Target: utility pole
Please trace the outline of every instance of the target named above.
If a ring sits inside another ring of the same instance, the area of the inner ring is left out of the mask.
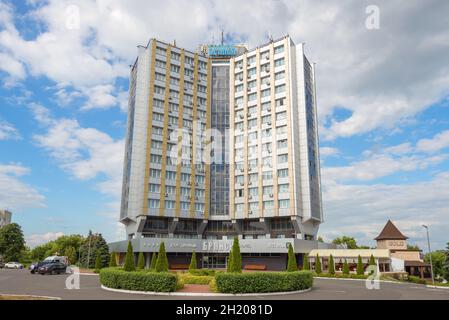
[[[432,285],[435,286],[434,278],[433,267],[431,251],[430,242],[428,226],[424,225],[422,225],[426,230],[427,239],[428,247],[429,257],[430,261],[431,273],[432,281]]]
[[[89,234],[89,240],[88,251],[87,264],[87,268],[89,268],[90,262],[90,254],[91,244],[92,234]]]

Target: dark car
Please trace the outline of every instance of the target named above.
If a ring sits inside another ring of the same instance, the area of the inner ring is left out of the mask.
[[[29,269],[32,274],[36,273],[40,267],[48,263],[51,263],[46,261],[42,261],[40,262],[34,262],[30,265]]]
[[[58,274],[65,273],[66,271],[67,266],[65,264],[58,262],[49,262],[51,263],[46,263],[38,268],[38,272],[43,275],[46,274]]]

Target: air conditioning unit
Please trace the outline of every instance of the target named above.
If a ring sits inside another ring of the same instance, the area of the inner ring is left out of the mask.
[[[252,214],[253,212],[254,211],[250,210],[249,209],[248,214]]]
[[[269,60],[270,58],[267,54],[265,58],[267,60]]]
[[[270,194],[270,198],[273,198],[275,196],[272,194]]]
[[[243,65],[240,65],[239,68],[241,71],[243,69]]]
[[[245,117],[243,116],[245,115],[241,114],[238,116],[242,119]]]
[[[241,181],[240,186],[244,186],[244,183],[242,182]]]
[[[244,172],[244,171],[243,167],[241,170],[240,168],[240,172]]]
[[[249,87],[247,89],[248,92],[252,90],[251,89],[253,88]]]
[[[188,186],[191,186],[191,182],[189,180],[187,183]]]
[[[243,81],[243,76],[240,76],[239,79],[239,81]]]
[[[267,125],[270,126],[271,126],[272,123],[271,122],[267,122]]]
[[[269,112],[271,112],[271,107],[268,107],[267,110]]]
[[[270,86],[270,82],[267,82],[266,85],[269,86]]]
[[[170,195],[167,193],[165,193],[165,197],[168,197]]]
[[[248,199],[252,199],[252,195],[250,195],[249,194]]]
[[[248,167],[248,172],[251,172],[252,170],[252,168],[250,167]]]
[[[250,181],[249,180],[248,185],[252,185],[252,181]]]

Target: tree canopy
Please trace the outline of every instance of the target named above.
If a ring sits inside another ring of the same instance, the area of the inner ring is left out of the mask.
[[[25,244],[24,236],[21,227],[16,223],[12,223],[5,226],[0,229],[0,254],[6,262],[11,261],[19,261],[22,256],[22,252],[26,249]]]

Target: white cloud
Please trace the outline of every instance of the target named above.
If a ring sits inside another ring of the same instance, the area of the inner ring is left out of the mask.
[[[21,137],[17,129],[11,124],[5,121],[0,119],[0,140],[16,140],[21,139]]]
[[[44,203],[45,197],[38,192],[35,188],[21,180],[20,177],[30,174],[30,169],[18,164],[0,164],[0,208],[8,208],[14,211],[17,210],[19,211],[28,208],[45,207]]]
[[[339,154],[339,150],[337,148],[331,147],[321,147],[320,150],[320,155],[322,158],[325,157],[335,156]]]
[[[404,233],[412,238],[410,242],[416,242],[424,248],[425,238],[421,225],[426,224],[430,225],[432,230],[433,249],[443,248],[447,239],[447,231],[449,227],[449,171],[437,175],[429,181],[406,184],[345,185],[332,181],[326,181],[323,190],[323,195],[325,218],[326,222],[320,227],[320,231],[328,240],[343,234],[354,236],[362,243],[373,245],[372,239],[379,233],[388,219],[393,220]]]
[[[117,101],[117,97],[113,95],[115,88],[113,85],[100,85],[94,87],[83,90],[84,94],[88,97],[88,102],[80,109],[84,110],[88,110],[97,108],[102,109],[108,108],[115,105],[121,103],[121,101]]]
[[[447,148],[449,148],[449,130],[447,130],[437,134],[431,139],[422,139],[417,142],[416,148],[418,151],[432,153]]]
[[[36,247],[37,246],[54,240],[64,235],[64,233],[62,232],[47,232],[49,233],[41,234],[32,234],[25,237],[26,245],[32,248]]]

